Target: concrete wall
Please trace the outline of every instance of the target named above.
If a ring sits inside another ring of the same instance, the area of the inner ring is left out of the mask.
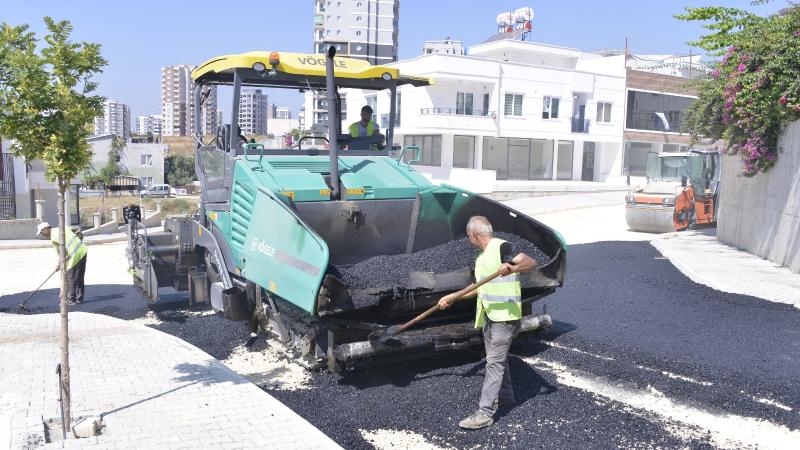
[[[0,240],[13,239],[36,239],[36,228],[39,223],[39,219],[31,219],[0,220]]]
[[[787,267],[796,272],[800,272],[800,121],[792,124],[785,131],[779,143],[781,151],[776,166],[767,173],[748,178],[741,176],[742,162],[736,157],[726,156],[723,161],[717,236],[719,240]]]

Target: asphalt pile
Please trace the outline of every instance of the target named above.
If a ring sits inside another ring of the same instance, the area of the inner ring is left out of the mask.
[[[373,257],[353,265],[336,267],[340,279],[352,290],[362,290],[366,289],[381,290],[407,287],[410,271],[442,273],[468,268],[473,268],[478,252],[470,243],[467,237],[447,242],[443,244],[410,254],[386,255],[381,255]],[[519,251],[528,255],[535,259],[540,266],[545,264],[551,259],[531,242],[514,234],[498,232],[495,237],[517,244]]]

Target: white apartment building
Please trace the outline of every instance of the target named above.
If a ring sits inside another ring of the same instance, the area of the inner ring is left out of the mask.
[[[193,98],[194,84],[191,78],[191,72],[194,66],[186,65],[161,67],[161,97],[163,124],[161,133],[165,136],[191,136],[195,134],[194,129],[195,125],[194,121]],[[217,126],[217,101],[216,86],[212,85],[204,87],[204,93],[207,97],[202,108],[202,118],[203,134],[215,133]]]
[[[259,89],[242,89],[240,96],[238,123],[242,134],[247,136],[252,135],[265,135],[269,132],[267,131],[268,117],[268,96]]]
[[[324,53],[330,45],[335,46],[338,55],[368,60],[371,64],[379,65],[397,61],[398,49],[399,0],[314,0],[314,53]],[[324,96],[318,96],[311,93],[306,93],[306,103],[314,106],[305,110],[310,113],[308,125],[327,123]]]
[[[137,133],[141,135],[145,135],[149,134],[156,135],[160,135],[162,132],[162,126],[163,120],[161,115],[141,115],[137,117]]]
[[[422,88],[403,86],[398,91],[398,108],[394,144],[417,145],[423,147],[423,158],[416,168],[436,180],[442,180],[475,188],[476,183],[492,189],[496,180],[567,180],[608,181],[622,178],[622,147],[625,89],[624,55],[606,56],[563,47],[513,40],[500,39],[470,47],[466,55],[432,53],[391,64],[403,73],[431,77],[436,83]],[[388,92],[348,90],[346,106],[348,116],[355,120],[361,107],[369,103],[375,112],[374,119],[383,133],[387,128],[389,113]]]
[[[426,41],[423,46],[422,54],[429,54],[438,53],[458,55],[464,55],[465,52],[462,41],[456,40],[449,39],[449,37],[443,40],[434,40]]]
[[[272,112],[272,116],[269,118],[280,119],[292,119],[291,107],[287,106],[275,106]]]
[[[99,116],[95,118],[94,127],[94,136],[113,134],[121,138],[126,140],[130,138],[131,129],[130,124],[130,110],[129,106],[114,100],[105,100],[103,104],[103,116]]]

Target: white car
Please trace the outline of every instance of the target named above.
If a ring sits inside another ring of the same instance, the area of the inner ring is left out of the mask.
[[[171,196],[175,196],[175,191],[170,185],[166,184],[159,184],[151,186],[147,189],[140,191],[140,196],[144,198],[166,198]]]

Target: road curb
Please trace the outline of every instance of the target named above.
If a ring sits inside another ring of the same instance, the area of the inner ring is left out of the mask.
[[[679,256],[675,252],[663,245],[664,237],[659,236],[649,242],[654,247],[666,258],[681,272],[694,282],[700,284],[710,287],[715,290],[728,293],[739,293],[727,284],[716,281],[704,276],[692,268]]]

